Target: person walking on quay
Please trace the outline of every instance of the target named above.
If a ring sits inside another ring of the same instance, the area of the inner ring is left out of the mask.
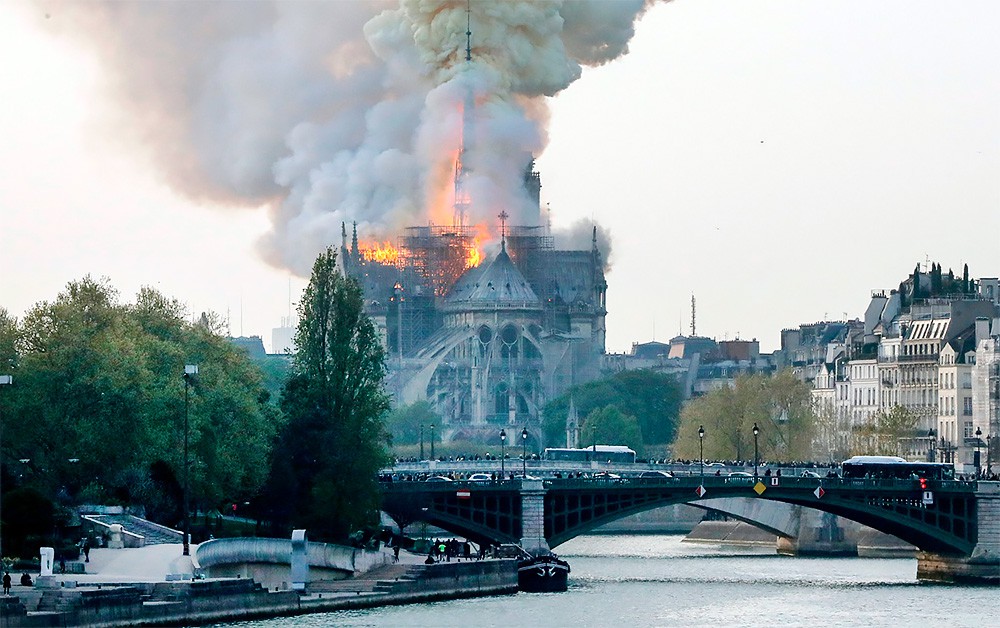
[[[400,546],[398,542],[394,545],[393,550],[393,562],[395,563],[399,563]]]
[[[89,557],[90,547],[89,538],[84,540],[83,548],[83,552],[85,557],[85,562],[89,562]]]
[[[11,587],[12,580],[8,570],[5,570],[2,580],[3,588],[3,592],[4,596],[9,595]]]

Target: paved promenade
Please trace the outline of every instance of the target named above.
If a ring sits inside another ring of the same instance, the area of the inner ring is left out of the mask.
[[[95,548],[90,550],[90,562],[84,562],[86,573],[58,573],[59,565],[55,565],[54,579],[59,582],[75,582],[79,586],[105,584],[150,583],[167,581],[170,574],[192,574],[192,559],[182,555],[183,545],[179,544],[159,544],[146,547],[121,549]],[[400,553],[400,564],[423,564],[424,556],[404,551]],[[14,585],[12,589],[22,588],[17,584],[22,572],[10,572]],[[190,545],[192,557],[196,553],[197,545]],[[391,555],[391,550],[383,547],[382,552]],[[29,572],[33,579],[37,579],[38,573]]]

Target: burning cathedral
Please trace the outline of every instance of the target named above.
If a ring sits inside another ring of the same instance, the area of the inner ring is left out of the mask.
[[[463,224],[460,207],[452,226],[417,226],[406,228],[396,244],[360,245],[356,225],[350,243],[344,225],[341,260],[346,274],[359,280],[364,290],[366,310],[376,323],[388,355],[389,376],[386,385],[399,405],[427,400],[442,417],[441,436],[444,440],[493,440],[500,427],[538,426],[543,405],[573,385],[597,378],[605,348],[606,284],[602,256],[595,226],[589,250],[557,250],[548,225],[508,225],[505,211],[498,216],[499,240],[492,252],[483,254],[481,240],[487,228]],[[523,181],[537,201],[540,188],[539,174],[529,164]],[[462,175],[460,163],[456,183],[461,198]]]

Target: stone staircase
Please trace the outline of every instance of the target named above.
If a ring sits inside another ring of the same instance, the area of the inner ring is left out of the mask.
[[[138,588],[127,586],[109,587],[101,589],[85,588],[59,588],[43,589],[41,597],[37,605],[37,610],[43,612],[69,613],[84,607],[115,605],[132,605],[140,603],[143,594]]]
[[[376,594],[400,592],[408,590],[419,580],[426,570],[426,566],[422,565],[391,564],[370,571],[359,577],[340,580],[327,580],[310,582],[307,586],[307,594]]]
[[[87,515],[86,518],[106,525],[119,524],[128,532],[143,536],[145,540],[144,545],[171,544],[180,543],[184,540],[181,532],[172,531],[135,516],[124,514],[100,514],[98,515]]]

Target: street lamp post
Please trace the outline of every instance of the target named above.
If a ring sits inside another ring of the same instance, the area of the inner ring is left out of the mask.
[[[504,478],[505,472],[505,444],[507,435],[504,429],[500,429],[501,449],[501,480],[505,479]]]
[[[433,423],[430,427],[430,456],[433,461],[435,458],[434,448],[435,434],[435,426]]]
[[[524,427],[521,432],[522,444],[522,477],[525,478],[526,476],[526,444],[528,433],[526,427]]]
[[[936,461],[935,442],[936,434],[934,429],[930,429],[928,432],[929,444],[929,449],[928,453],[929,461],[933,463]]]
[[[986,438],[987,442],[987,471],[987,478],[992,475],[991,464],[991,456],[992,442],[995,437],[989,433]]]
[[[0,385],[11,385],[13,381],[12,375],[7,374],[3,375],[0,375]],[[3,427],[2,416],[0,416],[0,447],[2,446],[2,429]],[[0,494],[2,494],[2,485],[0,485]],[[0,460],[0,467],[2,467],[2,460]],[[2,543],[0,543],[0,547],[2,547]],[[2,447],[0,450],[2,452]]]
[[[190,555],[189,539],[190,535],[190,510],[189,503],[190,499],[189,468],[189,390],[193,376],[198,375],[198,365],[185,365],[184,370],[184,439],[183,464],[184,494],[183,499],[184,503],[183,524],[183,549],[182,553],[185,557]]]
[[[420,424],[419,434],[420,438],[420,459],[421,461],[425,460],[424,453],[424,428],[423,424]]]
[[[700,473],[702,486],[704,479],[704,466],[703,445],[705,432],[703,426],[699,426],[698,434],[699,440]]]
[[[754,438],[754,479],[757,480],[758,478],[759,456],[758,441],[758,437],[760,430],[758,426],[755,421],[752,427],[752,431]]]
[[[978,426],[975,432],[976,442],[976,448],[974,454],[974,464],[976,471],[976,478],[978,479],[981,474],[981,456],[980,449],[981,437],[982,433],[980,428]]]

